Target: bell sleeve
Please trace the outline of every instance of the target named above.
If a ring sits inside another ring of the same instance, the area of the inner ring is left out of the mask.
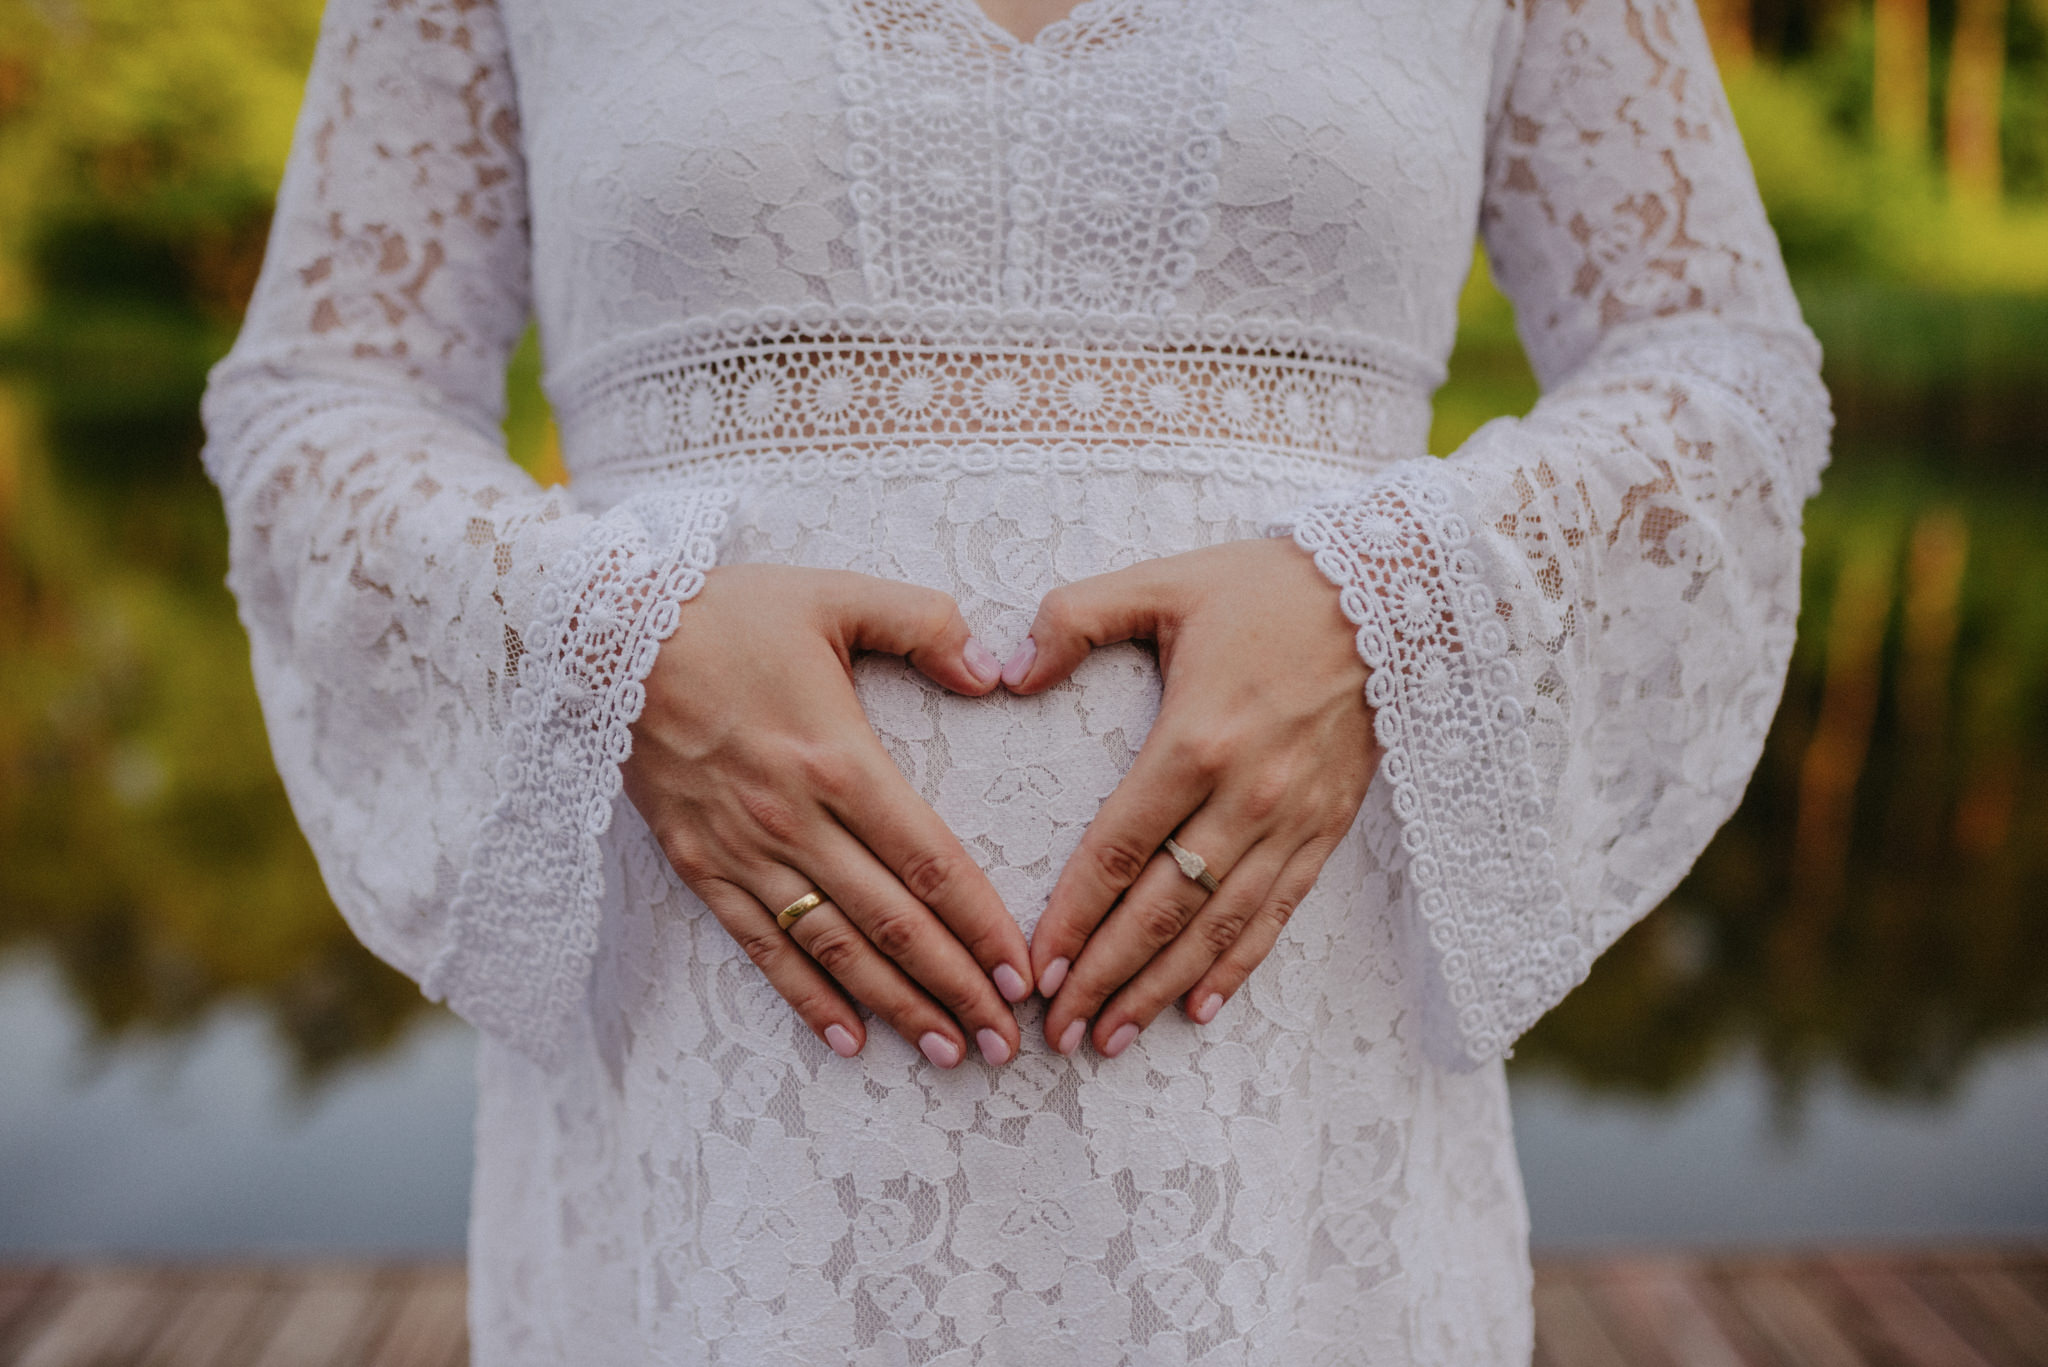
[[[719,493],[645,495],[593,516],[509,461],[500,431],[506,360],[529,315],[528,228],[519,124],[504,31],[489,0],[331,0],[254,297],[237,343],[209,378],[204,462],[227,507],[230,571],[276,762],[335,902],[363,943],[478,1026],[543,1064],[553,1061],[585,1006],[603,888],[598,841],[611,820],[647,670],[713,561],[725,511]]]
[[[1524,0],[1509,64],[1497,77],[1480,226],[1493,272],[1515,304],[1519,333],[1545,392],[1526,417],[1491,422],[1446,459],[1412,459],[1297,514],[1288,527],[1334,585],[1356,631],[1405,864],[1402,895],[1427,1052],[1452,1067],[1493,1061],[1586,974],[1594,957],[1669,893],[1737,803],[1756,764],[1784,683],[1798,608],[1802,508],[1827,460],[1831,418],[1815,341],[1803,324],[1692,4],[1679,0]]]

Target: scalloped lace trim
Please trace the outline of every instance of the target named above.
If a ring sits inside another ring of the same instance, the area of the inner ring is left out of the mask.
[[[603,878],[599,840],[608,828],[622,783],[618,766],[631,753],[630,727],[645,706],[645,676],[679,621],[681,605],[701,591],[732,501],[723,490],[645,494],[600,515],[554,574],[528,630],[497,775],[500,797],[475,838],[450,911],[451,938],[422,981],[426,992],[545,1066],[557,1059],[568,1026],[581,1009],[595,953]]]
[[[677,482],[735,490],[808,485],[866,478],[940,480],[994,474],[1052,478],[1132,472],[1165,476],[1181,481],[1215,477],[1234,483],[1291,488],[1308,497],[1393,460],[1393,455],[1346,459],[1233,443],[1042,441],[831,444],[722,456],[584,466],[571,461],[580,500],[599,507],[652,489],[673,488]]]
[[[1412,897],[1441,977],[1446,1008],[1473,1064],[1505,1055],[1522,1020],[1584,979],[1592,954],[1574,932],[1543,812],[1525,708],[1507,634],[1477,558],[1459,487],[1437,459],[1425,458],[1393,466],[1359,496],[1317,505],[1294,518],[1289,531],[1339,591],[1342,610],[1357,627],[1357,649],[1372,671],[1366,691],[1401,827]]]

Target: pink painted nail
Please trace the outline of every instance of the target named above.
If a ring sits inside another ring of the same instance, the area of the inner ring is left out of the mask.
[[[1011,1055],[1010,1048],[1000,1034],[991,1028],[983,1028],[977,1031],[976,1040],[985,1062],[993,1066],[999,1066],[1007,1062]]]
[[[1008,964],[1000,964],[993,971],[991,976],[1001,995],[1008,1001],[1014,1003],[1020,1001],[1029,994],[1029,987],[1023,976],[1014,968]]]
[[[1085,1030],[1085,1021],[1075,1019],[1064,1031],[1058,1045],[1058,1052],[1064,1056],[1070,1056],[1078,1049]]]
[[[1209,1024],[1215,1017],[1224,1002],[1221,994],[1211,993],[1193,1012],[1193,1019],[1200,1024]]]
[[[842,1026],[835,1023],[826,1027],[824,1036],[830,1048],[838,1055],[844,1058],[851,1058],[858,1054],[860,1046],[853,1035]]]
[[[1121,1054],[1138,1035],[1139,1025],[1127,1022],[1113,1033],[1107,1043],[1103,1052],[1108,1058],[1114,1058]]]
[[[1015,688],[1024,680],[1036,658],[1037,648],[1034,638],[1027,637],[1019,649],[1002,668],[1001,677],[1005,686]]]
[[[1039,987],[1040,994],[1049,999],[1055,995],[1064,981],[1070,965],[1069,958],[1060,957],[1053,960],[1047,967],[1040,980]]]
[[[919,1039],[919,1048],[933,1064],[942,1068],[951,1068],[958,1064],[961,1056],[959,1048],[945,1036],[935,1031],[926,1033]]]
[[[980,684],[987,685],[995,683],[1002,676],[1002,665],[990,650],[976,638],[970,638],[963,650],[963,660],[968,670]]]

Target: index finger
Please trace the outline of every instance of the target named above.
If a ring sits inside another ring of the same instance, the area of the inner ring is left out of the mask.
[[[1057,993],[1069,967],[1115,902],[1134,884],[1164,842],[1208,798],[1214,787],[1213,775],[1187,746],[1175,740],[1171,726],[1157,723],[1132,766],[1090,823],[1079,845],[1062,870],[1032,938],[1031,951],[1036,983],[1047,998]]]
[[[877,741],[866,758],[859,801],[826,801],[837,820],[895,874],[909,894],[939,917],[990,977],[1003,999],[1014,1004],[1030,994],[1030,957],[1020,926],[982,870],[948,826],[916,792]]]
[[[1024,695],[1040,692],[1064,680],[1097,647],[1134,639],[1158,639],[1163,621],[1169,619],[1178,585],[1159,569],[1159,561],[1145,561],[1055,588],[1043,597],[1026,641],[1004,670],[1004,684],[1013,692]]]

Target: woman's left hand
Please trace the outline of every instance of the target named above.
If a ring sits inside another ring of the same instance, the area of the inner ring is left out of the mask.
[[[1176,997],[1194,1022],[1207,1024],[1267,953],[1355,817],[1380,757],[1363,691],[1368,674],[1333,588],[1291,539],[1233,542],[1145,563],[1057,588],[1042,601],[1029,639],[1005,666],[1004,681],[1017,694],[1037,693],[1062,681],[1097,646],[1142,637],[1157,642],[1163,681],[1161,710],[1133,766],[1101,809],[1059,878],[1031,945],[1033,972],[1048,999],[1045,1038],[1062,1055],[1077,1049],[1091,1017],[1093,1047],[1114,1057]],[[1210,895],[1162,849],[1168,836],[1203,859],[1221,887]]]

